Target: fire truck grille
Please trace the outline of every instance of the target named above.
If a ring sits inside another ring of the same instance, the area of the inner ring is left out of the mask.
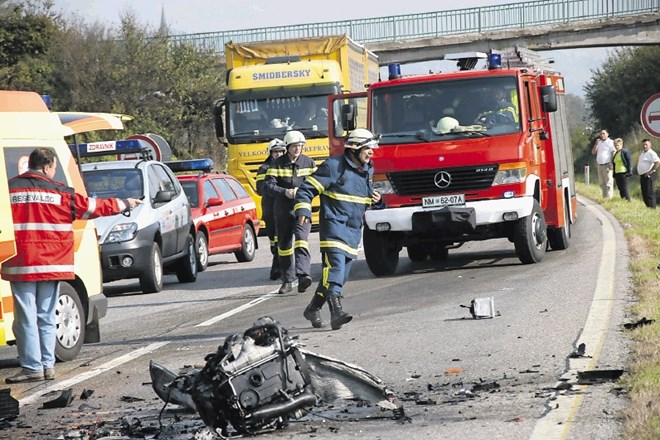
[[[416,196],[474,191],[491,187],[498,169],[498,165],[483,165],[477,166],[421,170],[387,173],[388,178],[396,193],[401,196]]]

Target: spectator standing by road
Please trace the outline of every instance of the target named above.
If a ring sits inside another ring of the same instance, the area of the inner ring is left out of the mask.
[[[315,161],[302,153],[306,140],[303,134],[298,131],[288,131],[284,138],[287,153],[278,158],[267,171],[264,181],[265,185],[265,190],[275,198],[275,220],[277,233],[279,265],[282,273],[282,285],[277,293],[284,294],[289,293],[293,288],[293,281],[298,277],[298,292],[302,293],[313,283],[310,274],[311,266],[308,239],[311,228],[311,222],[298,223],[294,217],[294,198],[298,188],[316,169]]]
[[[55,314],[61,280],[73,280],[74,239],[72,222],[77,219],[87,219],[117,214],[133,208],[142,201],[135,199],[96,199],[77,194],[73,189],[53,180],[58,165],[57,158],[52,150],[45,148],[37,148],[29,156],[28,171],[9,180],[9,192],[15,231],[17,254],[2,265],[2,278],[10,282],[15,306],[15,319],[12,327],[16,340],[21,368],[19,373],[6,379],[7,383],[47,380],[53,380],[55,375],[56,318]]]
[[[345,150],[343,155],[331,157],[322,163],[317,171],[300,186],[296,194],[295,202],[295,215],[299,224],[309,223],[311,216],[311,203],[314,197],[320,194],[321,204],[319,234],[322,257],[322,277],[311,301],[304,311],[303,316],[312,323],[313,327],[320,329],[324,324],[319,311],[327,300],[331,313],[331,329],[336,330],[352,320],[352,316],[342,309],[341,301],[343,287],[348,278],[353,260],[357,258],[357,250],[361,237],[364,213],[370,205],[380,203],[381,195],[374,190],[372,185],[373,167],[371,160],[373,149],[378,147],[377,141],[371,132],[365,129],[357,129],[350,133],[345,144]]]
[[[613,182],[612,159],[615,152],[615,148],[612,139],[609,138],[609,132],[605,129],[600,130],[599,137],[592,148],[592,154],[596,155],[598,179],[602,194],[602,197],[610,199],[613,197]]]
[[[266,230],[269,240],[272,259],[270,274],[270,280],[278,280],[281,276],[277,251],[277,237],[274,210],[274,197],[266,191],[264,180],[268,169],[272,166],[276,159],[282,156],[285,152],[286,148],[282,140],[276,138],[271,140],[268,146],[268,157],[258,169],[256,177],[256,188],[257,194],[261,196],[261,206],[262,218],[266,224]]]
[[[654,186],[655,182],[656,171],[660,168],[660,159],[658,155],[651,147],[651,143],[649,139],[642,139],[643,152],[640,155],[638,160],[637,171],[640,176],[640,182],[642,197],[644,202],[647,207],[655,209],[656,207],[656,199]]]
[[[623,140],[619,138],[614,139],[615,152],[612,161],[613,175],[621,198],[630,201],[630,198],[627,185],[627,178],[632,175],[632,163],[631,154],[628,149],[623,147]]]

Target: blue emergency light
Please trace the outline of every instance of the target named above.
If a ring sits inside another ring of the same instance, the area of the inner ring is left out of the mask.
[[[129,140],[116,140],[95,142],[86,144],[70,144],[69,147],[75,157],[78,153],[80,157],[89,157],[109,155],[128,154],[135,154],[137,155],[143,153],[145,150],[138,140],[133,139]]]
[[[389,80],[401,78],[401,67],[399,63],[396,63],[388,65],[388,71],[389,75],[388,78]]]
[[[497,53],[490,52],[488,55],[488,69],[490,70],[501,69],[502,67],[501,54]]]
[[[212,169],[214,164],[213,160],[209,158],[203,159],[197,159],[187,160],[171,161],[163,162],[174,172],[184,172],[197,171],[210,172]]]

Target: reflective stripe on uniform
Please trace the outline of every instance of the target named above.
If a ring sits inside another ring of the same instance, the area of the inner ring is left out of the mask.
[[[82,215],[82,219],[87,219],[93,214],[96,209],[96,204],[97,206],[96,199],[94,198],[88,198],[88,208],[86,212]]]
[[[304,203],[300,202],[302,203],[296,203],[294,206],[294,211],[296,211],[300,209],[306,209],[310,211],[312,210],[311,205],[311,203]]]
[[[324,188],[322,184],[315,178],[312,176],[310,176],[307,180],[306,178],[306,182],[310,183],[316,189],[319,194],[323,192]]]
[[[2,268],[2,272],[9,275],[35,274],[48,273],[74,272],[74,265],[39,265],[41,266],[15,267],[5,266]]]
[[[304,240],[296,240],[294,244],[294,248],[302,248],[309,249],[309,246],[308,241]]]
[[[18,231],[41,231],[64,232],[68,232],[73,231],[73,224],[64,224],[42,223],[14,223],[14,229]]]
[[[370,205],[371,203],[371,197],[362,197],[344,194],[326,191],[322,194],[329,197],[340,201],[344,201],[354,203]]]
[[[320,249],[340,249],[352,255],[357,256],[358,252],[357,248],[352,247],[343,242],[334,240],[324,240],[320,242]]]

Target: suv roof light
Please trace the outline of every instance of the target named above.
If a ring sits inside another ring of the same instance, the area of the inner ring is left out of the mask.
[[[209,158],[203,159],[181,160],[175,161],[171,161],[163,162],[174,172],[202,171],[209,173],[212,169],[214,164],[213,160]]]
[[[109,155],[128,154],[139,154],[143,156],[148,154],[148,150],[144,148],[138,140],[130,139],[132,140],[116,140],[95,142],[84,144],[70,144],[69,147],[74,155],[78,154],[82,157],[89,157]]]

